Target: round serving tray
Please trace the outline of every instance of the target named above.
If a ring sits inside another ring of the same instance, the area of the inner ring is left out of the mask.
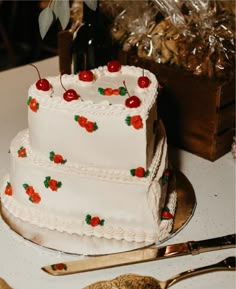
[[[57,250],[66,253],[84,255],[101,255],[122,252],[136,249],[152,245],[154,245],[149,243],[140,243],[114,240],[110,240],[103,238],[90,237],[64,233],[41,228],[26,222],[24,222],[16,218],[7,211],[4,206],[2,206],[0,211],[3,219],[9,227],[8,229],[13,231],[32,244],[32,242],[39,245],[53,250]],[[193,215],[196,205],[196,199],[194,190],[191,184],[185,175],[179,171],[175,171],[169,183],[168,193],[170,194],[174,189],[177,193],[177,203],[172,232],[167,238],[158,243],[158,245],[166,241],[172,237],[185,227]]]

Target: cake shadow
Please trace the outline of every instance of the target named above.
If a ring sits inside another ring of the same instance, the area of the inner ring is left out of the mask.
[[[171,165],[171,166],[177,170],[181,171],[182,169],[182,164],[181,153],[179,149],[169,144],[168,145],[168,158]]]

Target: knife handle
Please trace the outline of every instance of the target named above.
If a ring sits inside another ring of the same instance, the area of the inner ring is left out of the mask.
[[[219,249],[234,248],[235,246],[235,240],[236,236],[235,234],[231,234],[231,235],[224,236],[206,240],[198,241],[192,241],[188,242],[189,247],[192,254],[192,255],[196,255],[200,253],[211,251]]]

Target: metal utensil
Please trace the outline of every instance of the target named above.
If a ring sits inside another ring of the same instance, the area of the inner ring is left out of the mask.
[[[106,281],[101,281],[88,286],[83,289],[102,289],[106,288],[113,289],[143,289],[147,288],[152,289],[166,289],[178,282],[184,279],[197,275],[211,272],[215,271],[228,270],[235,270],[235,265],[236,257],[229,257],[217,263],[202,267],[188,270],[180,273],[172,277],[165,281],[161,281],[154,278],[150,276],[144,276],[133,274],[127,274],[121,275],[114,279]]]
[[[126,252],[112,254],[86,258],[86,259],[79,260],[66,262],[48,265],[41,268],[44,271],[54,276],[85,272],[88,271],[109,268],[118,266],[134,264],[144,262],[153,261],[165,258],[192,254],[193,255],[210,251],[235,247],[235,234],[231,234],[233,235],[229,235],[216,238],[203,240],[199,241],[191,241],[183,243],[176,244],[158,247],[154,246],[149,247]]]

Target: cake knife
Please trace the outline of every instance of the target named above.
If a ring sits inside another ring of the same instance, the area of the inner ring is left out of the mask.
[[[234,248],[236,235],[232,234],[215,238],[197,241],[189,241],[184,243],[180,243],[164,246],[158,247],[154,245],[153,246],[126,252],[110,254],[106,255],[102,255],[94,257],[89,257],[80,260],[70,261],[54,264],[48,265],[41,268],[44,271],[54,276],[65,275],[90,271],[95,270],[110,268],[118,266],[127,265],[151,261],[172,257],[192,254],[192,255],[221,249]]]

